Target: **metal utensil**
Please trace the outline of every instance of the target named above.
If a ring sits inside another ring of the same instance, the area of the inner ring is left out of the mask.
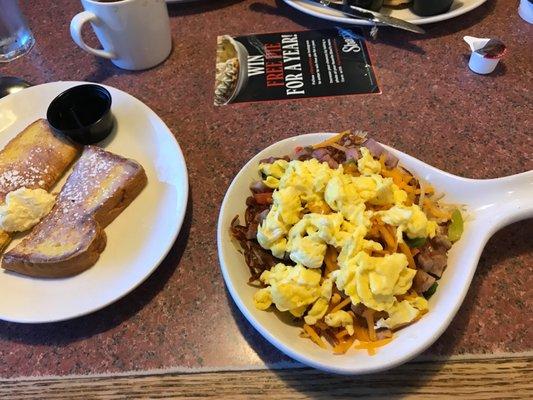
[[[0,99],[10,94],[15,93],[21,90],[31,86],[31,84],[24,80],[20,78],[16,77],[12,77],[2,76],[0,79]]]
[[[336,3],[329,0],[306,0],[318,4],[325,8],[333,9],[351,17],[358,19],[368,20],[372,22],[379,23],[389,26],[417,33],[426,33],[423,29],[418,26],[403,20],[385,15],[371,10],[361,8],[356,6],[345,4]]]

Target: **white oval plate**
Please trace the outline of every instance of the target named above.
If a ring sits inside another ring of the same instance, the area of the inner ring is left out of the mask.
[[[271,156],[280,156],[293,153],[295,146],[307,146],[324,140],[333,134],[309,134],[286,139],[272,145],[253,157],[241,170],[230,185],[222,204],[218,222],[217,236],[218,252],[222,272],[229,291],[237,306],[248,320],[270,343],[289,356],[307,365],[330,372],[345,374],[359,374],[375,372],[394,367],[411,359],[427,348],[444,332],[459,308],[467,292],[485,242],[499,227],[517,220],[533,216],[533,171],[508,177],[488,180],[473,180],[452,175],[428,165],[410,156],[385,146],[400,159],[400,163],[417,176],[432,183],[437,190],[446,193],[445,201],[465,205],[470,216],[462,237],[449,252],[448,267],[440,280],[437,292],[429,301],[429,311],[420,321],[397,332],[392,342],[378,349],[376,356],[368,356],[365,351],[351,349],[344,356],[333,355],[331,349],[321,349],[310,341],[299,337],[301,328],[284,323],[274,312],[259,311],[254,307],[253,298],[256,289],[248,285],[249,273],[242,254],[238,251],[230,236],[229,229],[231,221],[238,214],[242,223],[245,207],[245,199],[250,195],[249,186],[251,182],[258,179],[257,167],[259,160]]]
[[[76,276],[59,279],[37,279],[0,270],[0,319],[25,323],[39,323],[65,320],[93,312],[106,306],[127,294],[147,278],[161,262],[172,246],[179,232],[185,214],[188,196],[188,179],[185,161],[179,145],[166,125],[150,108],[129,94],[106,85],[112,96],[112,111],[116,119],[116,133],[103,148],[137,161],[144,167],[149,182],[138,197],[105,229],[108,244],[95,266]],[[53,98],[68,88],[85,82],[54,82],[28,88],[0,100],[0,148],[35,119],[45,118],[48,105]],[[66,177],[53,190],[59,190]]]
[[[487,0],[465,0],[459,1],[455,0],[448,12],[441,14],[427,17],[419,16],[411,12],[409,8],[401,9],[388,8],[386,7],[381,8],[380,13],[404,20],[413,24],[419,25],[432,23],[447,20],[458,16],[468,12],[478,7]],[[316,4],[302,0],[283,0],[290,6],[300,11],[313,16],[319,18],[342,23],[354,25],[362,25],[366,26],[375,25],[371,22],[347,17],[343,14],[335,10],[327,9]]]

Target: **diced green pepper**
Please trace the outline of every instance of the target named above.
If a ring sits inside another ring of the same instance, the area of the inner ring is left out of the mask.
[[[426,238],[424,237],[421,237],[417,238],[413,238],[415,239],[407,238],[404,239],[407,245],[411,248],[415,248],[422,247],[426,242]]]
[[[357,168],[357,161],[353,159],[348,159],[342,164],[344,168],[345,167],[353,167]]]
[[[358,174],[357,162],[355,160],[351,159],[346,161],[341,165],[343,165],[344,171],[347,174],[353,175],[357,173]]]
[[[451,218],[451,222],[448,228],[448,237],[450,241],[454,242],[458,241],[461,237],[464,229],[463,219],[461,213],[459,209],[455,209],[452,214]]]
[[[434,282],[434,284],[425,292],[423,294],[426,299],[429,299],[436,291],[438,286],[438,282]]]

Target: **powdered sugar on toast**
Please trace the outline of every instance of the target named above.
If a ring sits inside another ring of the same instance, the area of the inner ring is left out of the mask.
[[[0,191],[6,194],[21,187],[34,188],[41,188],[46,189],[46,182],[44,178],[50,171],[49,165],[39,161],[39,157],[36,157],[36,154],[41,154],[50,150],[38,147],[31,150],[27,157],[20,161],[16,167],[4,171],[0,173]]]
[[[12,191],[24,187],[31,189],[41,188],[48,191],[61,176],[79,152],[79,147],[68,140],[55,134],[46,120],[40,119],[31,124],[10,141],[0,152],[0,202],[4,201],[6,194]]]
[[[81,156],[60,192],[53,210],[16,246],[5,254],[2,263],[3,268],[24,274],[42,277],[56,277],[69,276],[80,272],[94,264],[107,244],[103,228],[118,216],[140,192],[146,183],[146,175],[142,166],[133,160],[127,159],[94,146],[86,146]]]

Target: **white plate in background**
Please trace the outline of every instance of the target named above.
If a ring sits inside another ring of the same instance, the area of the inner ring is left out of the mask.
[[[416,25],[433,23],[450,19],[468,12],[482,5],[487,0],[455,0],[448,12],[441,14],[427,17],[419,16],[411,12],[409,8],[397,9],[386,7],[382,7],[378,12],[397,18],[402,19]],[[317,4],[303,0],[283,0],[290,6],[302,12],[313,16],[319,18],[341,23],[356,25],[364,25],[369,26],[375,24],[369,21],[356,19],[347,17],[339,11],[324,8]]]

